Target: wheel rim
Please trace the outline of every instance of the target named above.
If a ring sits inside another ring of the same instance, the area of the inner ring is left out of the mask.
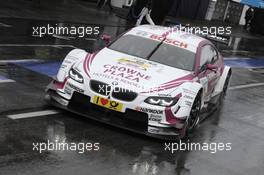
[[[229,74],[224,85],[223,92],[225,96],[226,94],[226,92],[228,87],[230,76]]]
[[[189,115],[188,125],[188,129],[191,130],[196,126],[199,121],[199,115],[201,104],[201,102],[199,96],[195,99],[195,100],[192,107],[190,117]]]

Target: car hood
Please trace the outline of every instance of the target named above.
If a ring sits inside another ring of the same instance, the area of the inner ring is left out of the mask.
[[[105,48],[96,54],[88,56],[88,59],[84,63],[84,69],[91,79],[99,81],[122,88],[129,89],[142,93],[147,93],[155,91],[155,92],[159,91],[170,90],[174,89],[178,86],[185,81],[190,81],[193,77],[191,72],[175,68],[154,62],[137,57],[122,53],[106,48]]]

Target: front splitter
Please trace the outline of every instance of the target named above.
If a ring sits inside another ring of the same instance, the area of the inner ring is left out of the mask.
[[[119,114],[121,113],[110,110],[104,108],[90,103],[90,104],[81,105],[79,104],[73,104],[69,103],[69,105],[65,106],[61,104],[54,100],[54,99],[61,98],[60,96],[53,92],[54,93],[48,93],[48,95],[52,98],[46,98],[47,101],[52,105],[59,108],[70,112],[93,120],[102,123],[118,128],[126,130],[135,133],[148,136],[148,137],[155,138],[163,140],[179,140],[179,131],[181,131],[174,128],[161,128],[152,126],[148,126],[146,122],[141,122],[135,121],[131,119],[128,119],[124,116],[123,116]],[[149,130],[152,132],[156,132],[158,134],[150,133]],[[161,133],[165,133],[166,134],[161,134]],[[170,134],[173,133],[173,135]]]

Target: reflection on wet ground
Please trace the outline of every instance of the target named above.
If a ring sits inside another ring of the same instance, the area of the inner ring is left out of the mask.
[[[263,86],[234,90],[230,90],[224,102],[222,109],[215,112],[199,126],[195,133],[192,135],[190,141],[197,143],[210,143],[215,142],[232,143],[232,151],[223,151],[213,154],[207,151],[179,151],[172,153],[165,151],[164,141],[149,138],[104,125],[66,112],[61,112],[55,115],[16,120],[12,120],[6,117],[9,114],[16,114],[41,110],[46,109],[51,109],[43,100],[45,86],[51,80],[47,76],[33,72],[14,63],[10,63],[0,68],[0,74],[17,81],[14,83],[0,84],[1,93],[0,106],[0,167],[1,173],[8,174],[35,174],[39,173],[46,174],[140,174],[239,174],[260,174],[263,170],[262,164],[264,164],[262,146],[264,144],[263,135],[264,131],[263,118],[263,98],[264,100]],[[91,143],[100,142],[100,151],[88,151],[81,155],[76,151],[45,151],[41,153],[34,151],[32,143],[41,142],[47,142],[47,140],[53,141],[58,140],[66,143],[93,142]],[[231,84],[232,87],[242,85],[240,84],[263,83],[263,75],[257,72],[253,72],[246,69],[234,69]]]
[[[164,141],[157,140],[148,138],[101,124],[69,113],[63,112],[57,115],[17,120],[12,120],[4,117],[10,113],[17,113],[31,111],[28,109],[1,113],[0,122],[1,141],[0,152],[0,168],[2,173],[7,174],[15,174],[17,171],[20,174],[35,174],[39,173],[46,174],[135,174],[250,174],[260,174],[263,170],[263,156],[262,145],[264,144],[263,135],[264,130],[263,119],[263,92],[260,87],[238,91],[230,91],[224,103],[222,110],[216,112],[201,124],[191,138],[191,142],[200,143],[206,142],[210,143],[215,142],[232,143],[232,151],[220,151],[214,154],[207,151],[178,151],[172,154],[164,150]],[[100,151],[87,151],[81,155],[76,151],[45,151],[41,154],[36,151],[32,151],[32,143],[41,142],[47,142],[47,140],[53,141],[57,140],[67,143],[90,143],[100,142]],[[41,94],[35,92],[31,92],[30,97],[25,98],[32,88],[30,88],[20,95],[24,104],[31,103],[39,100]],[[23,84],[16,82],[16,89],[23,89]],[[13,96],[7,94],[4,96],[11,98],[9,102],[12,103]],[[41,105],[35,102],[31,107]],[[20,92],[15,92],[17,96]],[[32,93],[39,94],[34,96]],[[254,99],[250,98],[254,95]]]
[[[216,44],[224,56],[230,56],[249,57],[262,57],[263,59],[263,53],[264,39],[255,39],[239,37],[230,37],[229,42],[227,45]]]

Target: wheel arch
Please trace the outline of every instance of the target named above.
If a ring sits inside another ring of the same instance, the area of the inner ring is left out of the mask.
[[[72,66],[76,63],[81,60],[84,60],[87,54],[88,53],[84,50],[80,49],[73,49],[67,54],[62,63],[56,77],[56,80],[60,82],[63,82],[64,80],[68,75],[68,73]]]
[[[182,96],[184,103],[190,102],[191,99],[191,105],[188,107],[192,108],[191,107],[195,99],[199,93],[202,93],[201,96],[202,105],[201,108],[203,105],[203,100],[204,102],[203,97],[203,88],[201,84],[196,82],[187,82],[185,83],[181,86],[182,90]]]
[[[229,73],[231,77],[232,73],[232,71],[231,67],[227,66],[225,66],[222,74],[220,77],[220,78],[217,83],[214,90],[213,96],[220,94],[223,90],[224,85],[227,77]]]

